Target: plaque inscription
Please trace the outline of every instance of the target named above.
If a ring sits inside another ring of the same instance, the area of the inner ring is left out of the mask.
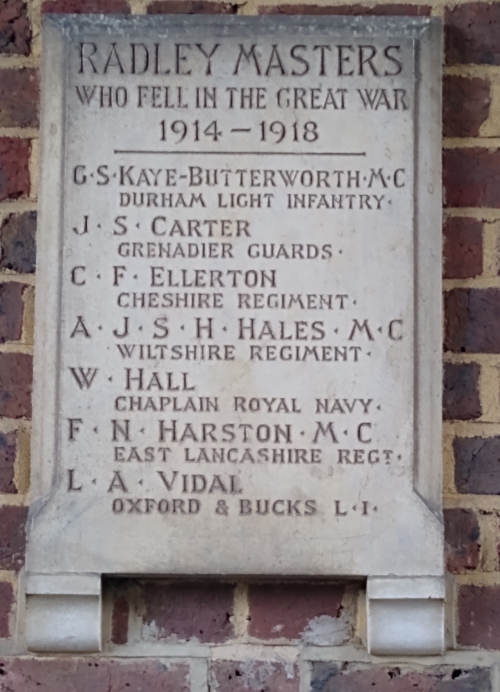
[[[438,477],[430,469],[439,467],[439,221],[438,104],[433,104],[430,48],[435,22],[426,18],[401,20],[112,17],[47,17],[45,35],[42,205],[37,320],[34,502],[31,515],[28,569],[31,574],[187,574],[441,576],[443,568]]]

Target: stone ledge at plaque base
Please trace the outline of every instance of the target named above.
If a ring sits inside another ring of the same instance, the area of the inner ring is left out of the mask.
[[[38,253],[31,502],[26,563],[27,647],[37,653],[87,653],[101,650],[102,577],[193,577],[275,579],[367,579],[367,642],[374,655],[435,655],[445,651],[445,591],[441,497],[441,212],[440,144],[441,24],[432,18],[46,15],[44,22],[42,93],[41,179]]]

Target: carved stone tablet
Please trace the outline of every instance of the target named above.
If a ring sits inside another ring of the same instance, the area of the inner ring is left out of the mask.
[[[368,637],[372,652],[432,653],[443,649],[443,551],[440,509],[440,24],[434,19],[171,17],[110,18],[84,16],[46,17],[44,37],[42,157],[33,451],[34,477],[28,555],[28,644],[34,650],[96,651],[100,642],[100,580],[102,575],[239,575],[368,577]]]

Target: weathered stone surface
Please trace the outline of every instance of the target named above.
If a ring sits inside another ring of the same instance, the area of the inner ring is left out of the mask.
[[[444,149],[443,154],[443,181],[445,196],[445,206],[449,208],[456,207],[460,208],[469,207],[487,207],[496,208],[500,207],[500,150],[494,150],[472,147],[460,149]]]
[[[460,646],[470,646],[496,650],[500,649],[500,586],[483,586],[461,585],[458,595],[458,628],[457,641]]]
[[[343,643],[349,638],[353,624],[345,614],[342,604],[345,586],[334,584],[250,584],[248,593],[249,611],[249,635],[263,640],[282,639],[302,639],[312,644],[337,645]]]
[[[10,494],[18,492],[14,481],[15,471],[15,464],[17,444],[17,431],[11,431],[7,433],[0,433],[0,492]]]
[[[36,221],[37,215],[35,211],[18,214],[10,214],[4,221],[0,229],[0,245],[1,251],[0,264],[0,268],[14,271],[20,273],[34,273],[36,260]]]
[[[485,438],[477,437],[466,438],[458,437],[453,440],[453,446],[455,458],[455,483],[458,491],[462,493],[492,495],[500,494],[500,466],[499,462],[500,454],[500,437]]]
[[[142,623],[150,627],[150,638],[155,639],[164,639],[172,636],[179,640],[189,640],[218,643],[223,642],[232,637],[233,629],[231,618],[233,611],[233,599],[234,585],[214,582],[167,582],[147,581],[142,584],[143,608]]]
[[[25,285],[17,282],[10,281],[8,282],[0,283],[0,343],[12,341],[19,341],[22,335],[23,315],[24,309],[23,294],[25,289]]]
[[[0,353],[0,415],[10,418],[31,418],[32,367],[32,356],[26,354],[16,353]]]
[[[489,668],[427,668],[421,671],[410,671],[395,667],[346,665],[341,667],[335,664],[319,662],[313,664],[313,668],[311,688],[312,692],[451,692],[491,692],[491,675]]]
[[[480,530],[476,512],[470,509],[452,508],[444,510],[446,558],[448,571],[452,573],[465,573],[478,567],[480,555]]]
[[[490,4],[485,2],[469,2],[445,8],[445,55],[447,64],[479,64],[500,65],[500,6],[495,3]]]
[[[0,201],[28,196],[30,187],[29,160],[31,145],[29,140],[9,138],[5,137],[0,138]]]
[[[481,408],[479,392],[479,386],[480,366],[475,363],[460,364],[450,363],[444,363],[443,415],[444,420],[467,420],[479,418],[481,415]]]
[[[30,51],[31,35],[31,30],[29,20],[27,14],[27,4],[22,0],[4,0],[0,6],[0,54],[13,55],[29,55]]]
[[[215,692],[253,692],[257,690],[261,692],[299,692],[299,675],[297,666],[291,663],[251,660],[243,661],[217,661],[212,663],[211,670],[211,681]]]
[[[488,119],[491,102],[491,85],[488,79],[466,77],[451,75],[445,75],[443,82],[443,136],[448,137],[474,137],[479,135],[480,127]]]
[[[5,658],[0,662],[1,684],[5,690],[13,692],[38,692],[43,689],[55,692],[119,692],[126,690],[142,692],[190,692],[189,673],[189,665],[182,663],[167,664],[162,661],[148,659],[130,662],[101,659],[94,660],[73,658],[32,659],[26,658]]]
[[[26,69],[0,69],[0,127],[38,127],[38,119],[39,83],[38,70]]]
[[[443,228],[444,241],[443,254],[444,267],[443,276],[448,279],[463,278],[471,278],[481,274],[483,270],[483,223],[475,218],[449,216],[445,221]]]
[[[469,353],[500,353],[500,290],[495,288],[481,289],[474,289],[458,288],[446,292],[444,301],[445,327],[444,347],[447,351]]]
[[[5,570],[19,570],[24,564],[24,560],[26,543],[25,526],[28,510],[26,507],[5,505],[0,508],[0,569]]]

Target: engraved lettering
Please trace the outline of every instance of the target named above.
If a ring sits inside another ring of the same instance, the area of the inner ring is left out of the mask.
[[[67,490],[68,492],[73,491],[74,491],[78,492],[82,490],[83,486],[81,485],[76,485],[75,474],[75,469],[68,469],[68,485]]]
[[[78,385],[81,390],[90,388],[99,369],[90,367],[86,368],[78,367],[70,367],[69,369],[74,378]]]
[[[84,423],[82,418],[68,418],[69,428],[69,433],[68,437],[69,441],[74,441],[76,438],[76,434],[80,429],[80,424]]]

